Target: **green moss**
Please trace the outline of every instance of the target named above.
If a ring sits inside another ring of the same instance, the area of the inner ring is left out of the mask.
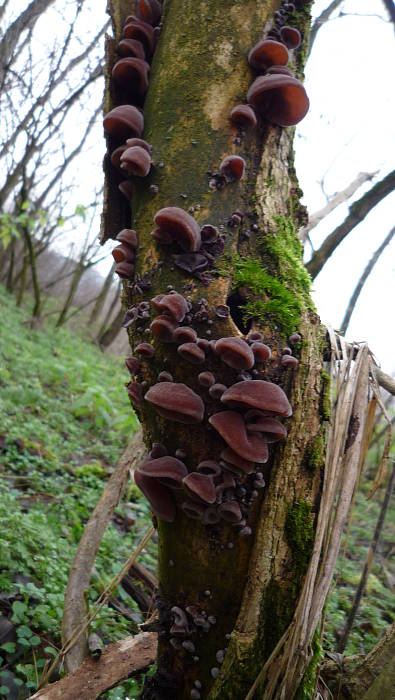
[[[288,508],[285,527],[285,532],[287,540],[292,552],[294,571],[294,580],[297,587],[299,587],[301,578],[305,574],[311,555],[314,539],[314,531],[312,519],[312,506],[305,501],[300,500],[294,502],[292,506]]]
[[[317,468],[321,467],[323,465],[324,455],[325,441],[321,430],[309,443],[305,451],[304,459],[303,464],[306,469],[312,472],[315,472]]]
[[[277,216],[275,219],[277,226],[276,232],[265,238],[265,245],[270,254],[272,261],[277,264],[277,276],[285,283],[287,283],[294,289],[295,293],[302,293],[307,303],[311,305],[311,301],[309,296],[311,285],[311,278],[303,263],[303,247],[297,236],[297,231],[293,221],[290,217],[285,217]]]
[[[263,631],[263,636],[258,639],[256,647],[257,654],[262,657],[263,650],[263,659],[267,659],[277,643],[291,622],[294,610],[295,595],[290,587],[289,582],[281,586],[277,581],[271,581],[264,596],[261,609],[261,615],[263,618],[263,625],[259,623],[259,629]]]
[[[325,371],[321,371],[321,385],[320,408],[320,412],[322,417],[324,421],[329,421],[330,423],[331,417],[330,389],[331,382],[330,381],[330,376]]]
[[[320,642],[319,633],[317,629],[313,637],[312,644],[313,656],[307,668],[300,686],[299,687],[295,696],[295,700],[312,700],[315,690],[318,667],[323,656],[323,649]]]
[[[232,260],[234,273],[233,288],[245,288],[248,299],[245,304],[241,305],[246,320],[254,318],[264,323],[279,327],[287,335],[296,330],[300,321],[302,306],[299,298],[290,291],[284,283],[264,270],[260,260],[255,258],[242,259],[237,253]],[[219,272],[224,275],[229,275],[229,265],[223,265]]]

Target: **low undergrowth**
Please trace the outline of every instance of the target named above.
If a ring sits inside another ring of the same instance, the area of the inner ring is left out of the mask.
[[[44,331],[30,328],[29,311],[17,309],[12,298],[0,289],[1,324],[0,329],[0,698],[24,698],[34,691],[45,666],[59,651],[64,591],[72,558],[86,523],[112,470],[136,429],[137,422],[131,410],[124,385],[128,378],[121,359],[103,355],[96,347],[64,329],[56,330],[48,325]],[[129,486],[126,497],[117,509],[113,521],[105,533],[96,562],[89,594],[89,604],[93,603],[124,563],[150,523],[148,507],[134,486]],[[130,621],[106,605],[91,625],[106,643],[137,632],[137,622],[144,619],[132,600],[120,586],[113,594],[136,620]],[[110,691],[106,698],[136,697],[138,684],[130,680],[123,689]],[[141,561],[151,568],[155,567],[153,546],[142,557]]]

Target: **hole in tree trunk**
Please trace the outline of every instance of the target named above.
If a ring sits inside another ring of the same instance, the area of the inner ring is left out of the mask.
[[[251,328],[252,322],[251,320],[245,321],[243,317],[243,309],[241,308],[245,302],[245,299],[241,296],[237,290],[228,297],[226,302],[230,309],[230,314],[233,321],[240,331],[244,334],[248,334]]]

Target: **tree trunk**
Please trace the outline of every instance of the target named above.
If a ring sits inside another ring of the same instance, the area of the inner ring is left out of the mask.
[[[67,314],[73,301],[75,295],[82,277],[86,270],[86,266],[83,259],[77,263],[70,285],[68,294],[62,309],[59,315],[58,319],[56,323],[56,327],[61,327],[66,322],[67,318]]]
[[[288,439],[270,447],[269,462],[254,466],[262,474],[267,486],[256,493],[257,475],[236,476],[237,486],[230,494],[241,506],[246,523],[237,528],[224,520],[209,526],[186,517],[180,505],[187,497],[176,491],[177,515],[173,523],[157,518],[159,559],[159,645],[157,674],[147,682],[143,698],[189,700],[195,681],[202,683],[204,699],[243,700],[263,665],[291,621],[312,550],[317,511],[320,501],[328,380],[322,370],[323,332],[309,296],[309,279],[302,264],[302,248],[296,234],[306,215],[298,200],[300,193],[293,165],[293,131],[262,121],[257,128],[242,134],[228,122],[231,109],[244,100],[252,77],[246,58],[248,51],[270,27],[273,10],[265,0],[218,0],[211,4],[203,0],[172,0],[164,4],[163,27],[152,65],[150,87],[144,107],[144,137],[153,145],[151,175],[134,183],[132,226],[138,231],[137,272],[151,287],[124,285],[124,304],[130,308],[172,289],[186,296],[192,305],[186,321],[202,339],[215,340],[228,336],[240,338],[250,330],[260,331],[272,352],[272,361],[254,375],[282,386],[293,408],[293,416],[285,421]],[[205,401],[205,420],[192,426],[160,416],[145,400],[136,405],[148,449],[155,442],[164,445],[168,454],[180,456],[191,473],[204,460],[219,460],[226,443],[206,420],[225,406],[198,383],[199,372],[211,371],[218,382],[229,387],[239,380],[239,371],[231,368],[209,349],[201,366],[192,365],[176,351],[176,344],[160,342],[150,334],[148,320],[128,327],[132,350],[144,340],[152,343],[156,351],[151,360],[141,359],[138,381],[132,380],[131,393],[156,385],[160,371],[170,372],[176,384],[185,384]],[[175,267],[172,255],[181,252],[177,245],[161,246],[150,236],[156,211],[172,205],[193,213],[199,225],[215,225],[225,237],[225,251],[216,257],[211,275],[202,280]],[[292,14],[292,24],[299,27],[305,39],[291,61],[291,67],[300,75],[307,46],[310,3],[304,3]],[[247,171],[242,180],[225,184],[218,176],[220,162],[230,153],[244,157]],[[187,640],[169,632],[174,623],[173,606],[183,609],[194,605],[197,625],[187,618],[191,633]],[[303,338],[294,350],[300,360],[298,370],[285,369],[281,364],[282,351],[296,330]],[[122,22],[130,11],[129,3],[113,0],[110,6],[118,40]],[[107,169],[104,221],[111,218],[111,169]],[[106,110],[121,102],[107,81]],[[305,682],[314,685],[316,658]],[[221,305],[230,305],[230,316],[221,319]],[[107,65],[110,69],[114,46],[109,41]],[[180,648],[178,639],[194,643]],[[158,185],[155,196],[149,185]],[[152,304],[150,322],[156,316]],[[263,697],[261,687],[255,697]]]
[[[89,320],[89,324],[94,324],[98,317],[103,311],[104,305],[113,282],[114,278],[115,262],[111,268],[103,283],[102,288],[98,296],[91,314]]]

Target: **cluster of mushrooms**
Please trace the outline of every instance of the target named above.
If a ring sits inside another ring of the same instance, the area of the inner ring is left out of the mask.
[[[261,333],[253,332],[245,337],[211,338],[213,324],[228,318],[231,309],[226,305],[210,306],[204,297],[195,302],[186,290],[193,287],[184,285],[185,296],[169,285],[164,293],[134,305],[127,310],[123,326],[135,325],[137,334],[144,336],[126,362],[131,378],[126,387],[133,406],[138,410],[144,406],[164,420],[214,430],[217,435],[218,452],[192,466],[185,450],[178,448],[172,456],[164,444],[154,443],[149,454],[135,471],[135,481],[147,498],[154,513],[159,519],[171,523],[182,513],[210,528],[226,524],[240,537],[251,535],[248,519],[254,500],[265,486],[263,467],[269,460],[269,445],[287,437],[287,429],[281,420],[291,417],[292,408],[282,388],[271,380],[273,364],[277,370],[296,369],[299,361],[292,352],[300,348],[301,337],[297,332],[290,336],[279,357],[274,358]],[[103,120],[110,146],[112,166],[130,177],[119,184],[119,188],[130,202],[133,177],[145,177],[151,169],[151,146],[142,139],[144,124],[142,109],[148,86],[149,65],[159,36],[162,5],[158,0],[137,0],[136,15],[127,16],[117,49],[120,57],[112,69],[113,83],[121,104],[110,111]],[[233,108],[229,119],[239,130],[255,127],[261,118],[283,127],[295,124],[305,116],[309,103],[303,85],[287,67],[289,51],[300,46],[301,36],[297,29],[287,24],[287,17],[296,7],[291,3],[283,2],[281,9],[275,13],[273,29],[248,52],[248,63],[258,74],[247,92],[247,103]],[[152,237],[160,246],[171,247],[172,264],[207,285],[211,280],[209,272],[225,245],[224,228],[206,224],[200,227],[193,215],[178,207],[168,205],[155,214]],[[173,647],[195,655],[195,645],[191,638],[209,630],[216,620],[199,607],[171,608],[170,642]],[[191,365],[191,386],[175,381],[169,371],[159,370],[154,384],[149,385],[145,377],[153,377],[148,364],[162,345],[167,344],[170,353],[176,352],[180,363]],[[116,236],[119,243],[113,252],[117,273],[122,279],[133,280],[138,233],[131,229],[124,229]],[[217,173],[211,174],[209,189],[218,189],[228,182],[241,179],[245,171],[245,161],[238,154],[225,157]],[[150,289],[150,281],[139,278],[133,287],[139,296]],[[244,214],[237,210],[230,215],[229,227],[240,225]],[[196,700],[201,697],[201,683],[196,681],[190,696]],[[217,665],[223,662],[224,650],[217,652]],[[211,670],[212,677],[216,678],[220,670],[216,664]],[[226,546],[231,549],[235,546],[231,534]]]
[[[162,4],[157,0],[136,0],[136,14],[127,17],[123,27],[122,38],[117,47],[119,57],[112,69],[112,88],[116,95],[117,101],[121,103],[105,115],[103,125],[109,141],[112,165],[124,176],[133,177],[146,177],[151,170],[151,145],[141,138],[144,128],[144,118],[142,110],[149,85],[149,72],[156,44],[160,34],[160,23],[162,12]],[[116,263],[116,272],[122,279],[132,279],[134,271],[134,260],[135,246],[131,246],[133,250],[128,258],[127,249],[123,248],[122,259],[118,260],[122,254],[117,252]],[[132,180],[124,179],[119,184],[119,189],[130,204],[132,195]],[[126,247],[128,243],[121,232],[117,237]]]

